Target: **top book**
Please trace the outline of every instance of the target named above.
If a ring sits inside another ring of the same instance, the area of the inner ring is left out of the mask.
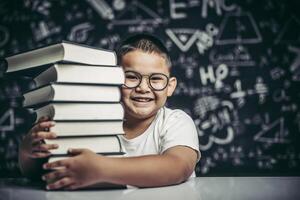
[[[60,62],[73,63],[78,63],[92,65],[104,65],[113,66],[117,64],[117,60],[116,53],[113,51],[92,47],[90,46],[63,41],[63,42],[39,48],[21,53],[11,56],[5,58],[7,65],[7,72],[13,72],[27,69],[45,65],[52,63]]]

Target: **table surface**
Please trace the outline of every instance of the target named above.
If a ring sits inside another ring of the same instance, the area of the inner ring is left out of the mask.
[[[237,200],[252,199],[259,200],[261,199],[266,200],[270,199],[275,200],[295,200],[300,199],[300,177],[196,177],[198,178],[193,178],[186,182],[178,185],[164,187],[137,189],[91,190],[69,191],[47,191],[37,185],[30,184],[26,181],[19,179],[0,179],[0,200],[78,200],[82,199],[87,200],[130,200],[161,200],[159,199],[168,200],[212,200]]]

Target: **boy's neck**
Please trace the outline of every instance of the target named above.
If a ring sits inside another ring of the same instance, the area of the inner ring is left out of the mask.
[[[124,120],[124,125],[123,125],[125,133],[125,138],[130,139],[132,139],[144,133],[154,119],[156,115],[154,115],[150,117],[145,119],[140,119],[134,118],[127,116],[125,122]]]

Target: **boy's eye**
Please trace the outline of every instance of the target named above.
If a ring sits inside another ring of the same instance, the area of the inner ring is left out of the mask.
[[[126,79],[129,79],[134,80],[139,78],[137,76],[128,74],[127,76],[126,74]]]
[[[156,81],[163,80],[163,77],[159,76],[153,76],[152,75],[151,80]]]

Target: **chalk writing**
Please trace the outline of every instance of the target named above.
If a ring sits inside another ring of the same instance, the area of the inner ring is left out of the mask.
[[[246,13],[238,12],[234,14],[227,14],[222,22],[219,35],[218,35],[216,40],[216,44],[220,45],[231,44],[249,44],[258,43],[262,41],[262,37],[255,21],[250,13]]]

